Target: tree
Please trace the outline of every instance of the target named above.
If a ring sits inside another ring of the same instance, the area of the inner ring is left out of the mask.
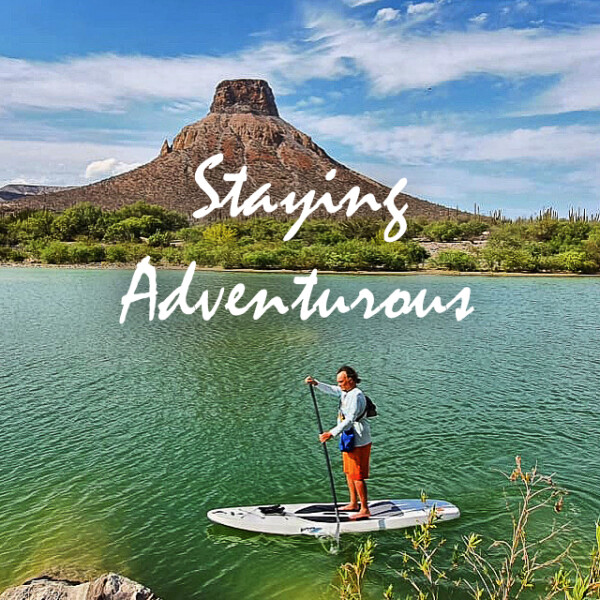
[[[95,237],[100,234],[97,227],[97,223],[101,220],[103,213],[102,209],[89,203],[81,203],[67,209],[55,219],[52,226],[54,235],[60,239],[66,241],[74,240],[77,235],[86,235],[91,237]],[[103,236],[100,235],[99,239]]]
[[[210,226],[203,231],[203,239],[211,243],[219,245],[228,244],[234,242],[237,236],[235,230],[231,227],[223,223],[217,223]]]
[[[432,263],[436,266],[445,269],[457,271],[474,271],[478,270],[478,261],[474,255],[463,251],[455,250],[445,250],[436,255],[432,260]]]

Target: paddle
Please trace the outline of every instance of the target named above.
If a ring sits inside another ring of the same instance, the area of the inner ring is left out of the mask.
[[[336,519],[336,532],[335,537],[339,547],[340,525],[340,519],[339,515],[337,497],[331,464],[326,442],[322,442],[322,446],[324,451],[329,476],[332,495],[333,496],[334,508]],[[323,432],[323,428],[314,388],[313,384],[309,384],[311,394],[318,422],[319,432],[321,435]]]

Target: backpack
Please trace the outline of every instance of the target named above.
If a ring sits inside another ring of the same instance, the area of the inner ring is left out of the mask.
[[[365,409],[359,418],[359,420],[364,417],[371,418],[378,416],[377,408],[374,402],[370,398],[370,397],[364,394],[366,401],[366,407]]]

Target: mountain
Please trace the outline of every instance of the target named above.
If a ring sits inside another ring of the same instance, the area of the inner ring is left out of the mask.
[[[129,172],[89,185],[24,199],[17,201],[16,206],[60,210],[79,202],[90,202],[106,209],[114,209],[140,200],[173,209],[190,216],[193,212],[209,203],[208,197],[195,182],[194,175],[198,165],[214,154],[222,153],[225,159],[218,167],[206,171],[206,178],[223,199],[232,184],[223,180],[224,173],[237,173],[243,165],[248,165],[248,177],[241,194],[242,201],[263,184],[272,183],[269,193],[273,201],[281,201],[293,190],[299,199],[310,190],[316,190],[316,198],[328,191],[337,202],[354,186],[359,186],[362,194],[372,193],[380,203],[387,197],[389,188],[346,167],[333,159],[307,135],[280,118],[272,90],[265,80],[240,79],[223,81],[217,87],[209,114],[201,120],[186,126],[178,133],[171,144],[165,139],[158,158]],[[437,218],[448,217],[449,208],[402,194],[395,199],[398,206],[408,202],[407,216]],[[206,219],[221,218],[229,214],[229,205],[212,213]],[[337,169],[337,176],[331,181],[325,181],[325,175],[332,169]],[[365,206],[356,214],[373,214]],[[330,216],[323,209],[314,216]],[[271,214],[275,216],[285,216],[281,210]],[[383,211],[378,211],[382,218],[387,218]],[[341,210],[336,216],[344,217]]]
[[[9,184],[0,188],[0,201],[12,201],[25,196],[46,194],[71,188],[56,186],[35,185],[29,184]]]

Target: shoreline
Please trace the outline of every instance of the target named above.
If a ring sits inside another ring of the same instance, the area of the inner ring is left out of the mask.
[[[343,271],[318,270],[319,275],[387,276],[417,276],[421,275],[456,276],[463,277],[468,276],[495,277],[558,277],[581,278],[600,278],[600,273],[589,274],[565,272],[540,273],[530,272],[475,271],[454,271],[435,269],[422,269],[410,271],[371,271],[367,270]],[[135,270],[138,263],[106,263],[65,264],[27,263],[0,263],[1,268],[80,270]],[[310,273],[312,269],[250,269],[238,268],[228,269],[221,267],[196,267],[195,271],[224,273],[273,274],[295,274],[300,275]],[[178,271],[187,270],[188,266],[184,265],[159,265],[154,265],[157,270]]]

